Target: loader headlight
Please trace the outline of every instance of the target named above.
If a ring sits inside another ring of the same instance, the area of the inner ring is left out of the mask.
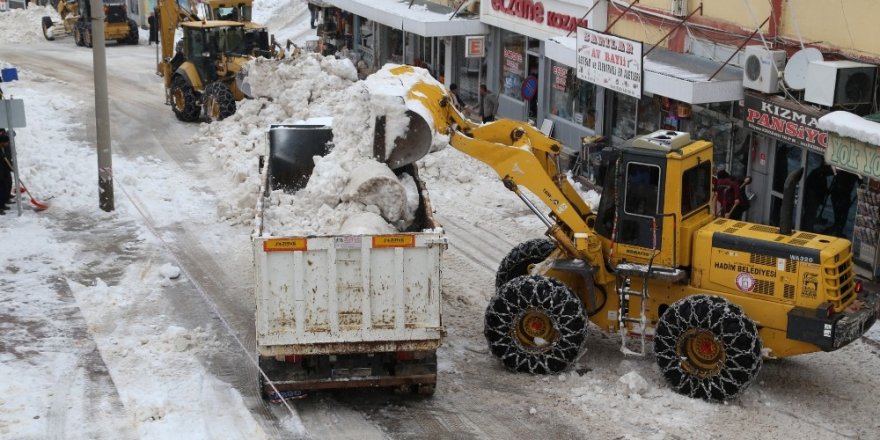
[[[248,64],[242,67],[236,75],[235,80],[236,85],[241,92],[248,98],[253,98],[250,84],[248,81]]]

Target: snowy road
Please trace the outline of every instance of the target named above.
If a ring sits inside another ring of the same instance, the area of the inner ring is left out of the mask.
[[[3,350],[4,394],[0,399],[0,438],[508,438],[625,438],[652,439],[679,438],[764,439],[880,438],[880,422],[877,418],[880,359],[878,343],[859,341],[834,354],[819,353],[766,363],[757,382],[736,402],[720,406],[675,395],[664,386],[652,358],[623,358],[618,351],[619,340],[591,330],[588,350],[572,372],[549,377],[510,374],[488,353],[482,334],[483,310],[491,292],[496,265],[514,244],[542,234],[537,220],[480,165],[446,149],[426,159],[423,170],[437,215],[451,242],[443,263],[444,324],[450,334],[439,351],[440,375],[437,393],[431,400],[379,391],[327,392],[293,403],[293,415],[285,407],[265,404],[256,394],[256,370],[250,358],[254,344],[250,224],[218,220],[218,205],[237,190],[232,173],[209,154],[198,124],[179,123],[164,102],[160,77],[155,76],[153,47],[108,47],[117,214],[96,213],[97,197],[86,206],[65,207],[64,192],[56,189],[54,208],[41,214],[26,213],[25,221],[0,218],[0,238],[27,234],[39,222],[58,243],[59,255],[40,254],[27,265],[26,255],[5,266],[0,291],[11,296],[27,287],[35,290],[32,301],[4,301],[9,310],[0,314],[3,333]],[[63,97],[75,103],[74,109],[50,101],[39,116],[80,122],[65,129],[70,139],[94,143],[91,51],[61,40],[23,45],[0,45],[0,61],[18,66],[29,93]],[[168,262],[184,271],[180,280],[149,281]],[[84,179],[91,187],[96,181],[92,154],[65,152],[89,157]],[[21,154],[24,165],[53,161],[31,157],[24,142]],[[12,374],[40,387],[14,387]],[[46,277],[31,287],[28,270]],[[24,374],[27,365],[36,366],[33,380]],[[52,120],[33,122],[50,130]]]

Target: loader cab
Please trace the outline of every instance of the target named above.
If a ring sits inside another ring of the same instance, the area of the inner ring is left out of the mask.
[[[690,239],[697,228],[712,220],[710,209],[712,144],[704,141],[691,142],[688,133],[664,132],[654,133],[631,140],[611,158],[597,217],[596,229],[613,248],[613,263],[626,262],[672,267],[690,266]]]
[[[242,24],[230,22],[208,22],[206,23],[187,23],[181,26],[183,30],[184,51],[186,58],[191,61],[205,83],[218,80],[217,62],[222,54],[235,55],[245,54],[245,42]]]

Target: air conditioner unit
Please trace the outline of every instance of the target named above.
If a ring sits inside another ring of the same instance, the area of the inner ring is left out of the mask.
[[[631,140],[632,146],[641,148],[665,151],[678,150],[691,143],[690,133],[666,130],[660,130],[636,138]]]
[[[686,16],[689,13],[688,8],[688,0],[671,0],[671,14],[675,16],[682,17]]]
[[[877,72],[877,66],[869,64],[843,60],[845,61],[811,61],[808,66],[804,99],[809,102],[826,106],[861,104],[871,103],[873,99],[874,85]]]
[[[745,46],[745,61],[743,65],[743,86],[764,93],[777,93],[779,90],[779,75],[784,69],[786,57],[786,52],[782,50],[767,50],[764,46],[758,45]]]

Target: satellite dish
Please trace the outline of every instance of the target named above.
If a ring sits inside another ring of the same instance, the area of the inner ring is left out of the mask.
[[[795,90],[805,90],[808,67],[811,61],[824,61],[822,53],[817,48],[805,48],[795,53],[788,61],[785,67],[783,79],[788,87]]]

